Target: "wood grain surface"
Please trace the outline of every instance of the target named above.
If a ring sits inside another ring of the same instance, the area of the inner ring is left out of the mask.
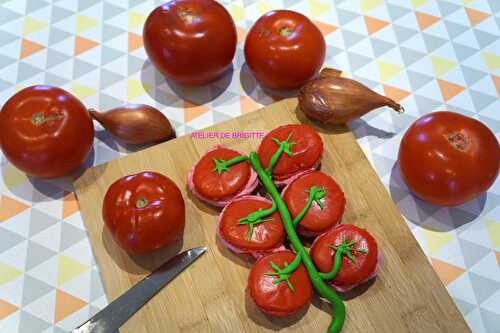
[[[168,285],[122,327],[121,332],[139,333],[162,332],[325,332],[330,321],[330,305],[316,297],[306,311],[287,318],[278,319],[263,315],[248,299],[245,293],[247,278],[252,261],[243,259],[231,253],[217,242],[215,231],[217,211],[194,198],[186,188],[186,175],[195,162],[210,148],[219,143],[247,153],[257,148],[260,139],[196,139],[187,135],[88,170],[74,183],[82,214],[109,300],[114,299],[179,250],[202,245],[208,246],[208,252]],[[364,228],[374,235],[383,254],[381,270],[376,279],[345,296],[347,316],[343,332],[468,332],[467,325],[411,233],[396,207],[357,143],[352,133],[345,127],[323,127],[306,119],[296,107],[296,99],[287,99],[259,110],[209,128],[203,131],[268,131],[280,125],[295,123],[307,123],[319,132],[326,147],[320,169],[333,176],[346,194],[347,204],[342,223],[351,223]],[[161,172],[176,182],[186,200],[187,218],[183,241],[152,255],[137,257],[130,256],[116,246],[104,227],[101,215],[101,206],[107,187],[119,177],[147,170]]]

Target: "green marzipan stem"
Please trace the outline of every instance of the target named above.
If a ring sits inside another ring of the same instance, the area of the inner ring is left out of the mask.
[[[262,219],[265,217],[270,215],[276,211],[277,207],[274,201],[272,201],[272,206],[268,209],[259,208],[257,211],[252,212],[245,217],[241,218],[237,221],[237,224],[248,224],[249,226],[246,239],[250,241],[253,235],[254,226],[260,223],[273,220],[272,218],[268,219]]]
[[[341,250],[335,252],[333,266],[331,271],[327,273],[323,273],[321,272],[319,273],[320,277],[324,280],[332,280],[337,274],[340,269],[342,261],[342,254],[343,254]]]
[[[317,186],[313,186],[308,190],[306,191],[309,195],[308,201],[307,201],[305,206],[293,220],[293,224],[295,228],[306,214],[310,208],[313,202],[316,202],[320,208],[321,209],[323,209],[324,205],[321,201],[325,196],[326,194],[325,190],[323,188],[315,187]]]
[[[288,156],[291,157],[292,155],[291,146],[295,144],[295,142],[289,142],[289,141],[293,134],[293,132],[290,132],[286,139],[284,141],[280,141],[276,138],[272,138],[272,142],[273,140],[278,146],[278,150],[273,154],[271,158],[268,166],[266,169],[266,174],[271,175],[274,167],[277,163],[282,153],[284,153]]]
[[[250,152],[250,162],[252,166],[257,173],[263,185],[276,204],[289,240],[297,254],[301,259],[307,271],[312,284],[318,293],[332,304],[333,311],[332,315],[333,317],[328,329],[328,333],[337,333],[341,331],[345,318],[345,307],[339,296],[324,282],[316,268],[309,254],[302,244],[295,230],[291,216],[286,206],[274,184],[269,174],[262,167],[257,156],[256,152]]]
[[[227,161],[222,159],[213,159],[215,166],[212,172],[217,171],[219,176],[232,165],[249,160],[253,168],[257,173],[262,183],[272,199],[272,207],[266,210],[260,209],[239,220],[237,224],[249,224],[249,231],[246,238],[251,240],[254,225],[265,221],[262,217],[268,216],[278,209],[291,246],[296,256],[290,265],[285,261],[283,269],[270,261],[270,266],[274,271],[265,274],[279,277],[272,283],[277,284],[285,281],[292,292],[296,290],[288,279],[302,261],[306,269],[312,284],[318,293],[332,304],[332,320],[328,328],[328,333],[337,333],[341,331],[345,320],[345,307],[340,297],[323,281],[333,279],[340,269],[342,256],[345,253],[351,260],[352,242],[344,242],[339,246],[333,247],[336,251],[332,271],[328,273],[322,273],[318,272],[309,254],[302,244],[295,230],[296,226],[311,207],[313,200],[323,209],[321,200],[326,194],[324,189],[313,186],[308,190],[309,198],[305,206],[293,221],[286,205],[282,199],[272,180],[271,174],[282,153],[292,157],[291,146],[296,143],[289,141],[293,133],[292,131],[283,142],[273,137],[272,139],[278,146],[277,151],[272,155],[268,167],[264,171],[255,152],[251,152],[249,157],[245,156],[238,156]],[[360,248],[354,251],[362,252]]]
[[[282,282],[286,282],[289,289],[294,293],[295,289],[293,285],[289,280],[291,275],[299,266],[301,262],[301,258],[300,254],[297,254],[291,264],[284,262],[284,268],[282,269],[278,266],[272,262],[270,262],[270,265],[275,272],[271,272],[265,273],[265,275],[272,276],[278,276],[278,279],[272,282],[276,285]]]
[[[355,244],[355,240],[348,241],[345,239],[343,239],[341,244],[336,246],[334,245],[330,247],[335,251],[333,266],[331,271],[327,273],[319,273],[323,280],[331,280],[335,277],[339,270],[341,266],[342,260],[342,256],[345,255],[350,261],[354,262],[355,260],[354,255],[353,257],[352,252],[356,252],[364,254],[368,254],[368,250],[361,248],[354,249],[353,246]]]
[[[217,172],[219,176],[224,172],[229,170],[229,167],[235,164],[239,163],[243,161],[247,161],[248,160],[248,156],[240,155],[242,156],[237,156],[229,160],[219,159],[213,158],[213,159],[215,166],[211,171],[213,172],[217,171]]]

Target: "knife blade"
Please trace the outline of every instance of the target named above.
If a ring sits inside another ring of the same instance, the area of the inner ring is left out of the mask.
[[[103,333],[118,332],[118,328],[122,325],[136,312],[167,284],[205,252],[207,247],[197,247],[185,251],[175,256],[163,264],[153,272],[120,296],[86,322],[72,331],[72,333]]]

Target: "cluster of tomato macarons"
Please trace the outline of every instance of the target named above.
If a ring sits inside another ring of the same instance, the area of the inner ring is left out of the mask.
[[[313,292],[308,275],[302,264],[282,283],[275,283],[280,280],[271,270],[272,265],[283,267],[284,263],[291,264],[296,254],[287,248],[285,231],[279,212],[273,209],[273,203],[270,199],[256,194],[259,183],[256,173],[248,162],[242,158],[242,162],[232,165],[221,173],[216,169],[217,163],[244,156],[239,152],[223,146],[217,146],[210,150],[192,167],[187,179],[188,187],[199,199],[211,205],[222,208],[217,221],[217,235],[220,242],[236,254],[257,259],[250,272],[248,282],[248,293],[256,305],[266,313],[277,316],[286,316],[303,308],[310,303]],[[293,219],[308,205],[309,207],[296,228],[297,233],[304,239],[312,241],[310,254],[318,270],[325,273],[332,270],[335,247],[347,242],[352,249],[352,257],[344,256],[340,270],[330,284],[336,291],[344,292],[374,277],[378,269],[379,255],[375,239],[365,230],[350,224],[340,224],[346,203],[343,191],[332,177],[318,170],[323,154],[323,143],[318,133],[308,126],[302,125],[282,125],[266,134],[256,151],[263,168],[267,168],[277,148],[276,141],[291,140],[290,155],[283,153],[272,170],[271,176]],[[269,209],[272,213],[261,219],[252,219],[252,213]],[[324,195],[312,201],[309,193],[312,188],[320,189]]]

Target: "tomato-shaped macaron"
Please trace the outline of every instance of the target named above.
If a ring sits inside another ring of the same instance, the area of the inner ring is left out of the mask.
[[[299,124],[287,125],[278,127],[266,134],[258,148],[258,155],[263,168],[267,168],[269,165],[275,152],[279,149],[281,144],[283,147],[283,151],[272,171],[272,177],[275,184],[279,186],[287,184],[291,177],[308,170],[314,170],[319,166],[323,152],[323,143],[318,133],[307,125]]]
[[[277,210],[273,210],[271,201],[262,197],[249,195],[236,198],[226,205],[219,216],[217,226],[217,234],[222,243],[234,252],[239,254],[252,255],[259,258],[262,255],[273,251],[281,247],[285,236],[284,230],[280,216]],[[267,212],[273,212],[262,217],[260,212]]]
[[[271,315],[280,317],[287,316],[300,310],[310,303],[313,293],[313,289],[306,270],[301,262],[292,273],[288,274],[276,275],[278,273],[272,266],[282,269],[287,265],[291,264],[295,258],[295,254],[288,250],[272,253],[259,259],[251,268],[248,279],[248,290],[250,298],[259,309],[264,312]]]
[[[297,217],[305,207],[309,204],[309,208],[300,220],[297,230],[302,236],[315,236],[326,231],[339,223],[340,223],[345,207],[345,200],[344,193],[332,177],[320,171],[311,171],[296,178],[288,185],[283,189],[282,196],[293,218]],[[322,193],[319,197],[314,198],[311,194],[314,188]]]
[[[104,222],[117,244],[128,252],[135,254],[143,254],[166,246],[179,239],[182,235],[185,223],[185,204],[181,192],[173,181],[161,174],[148,171],[120,178],[111,185],[105,195],[102,212]]]
[[[249,194],[254,190],[257,185],[257,175],[250,166],[248,162],[244,161],[234,164],[219,172],[216,168],[216,162],[228,161],[236,157],[243,156],[239,152],[222,146],[218,146],[207,152],[192,168],[188,176],[188,184],[189,188],[197,197],[206,202],[215,206],[222,207],[234,198],[238,196]]]
[[[375,276],[378,270],[379,257],[379,253],[375,239],[366,230],[351,224],[341,224],[316,238],[311,248],[310,254],[318,270],[325,273],[330,272],[333,266],[334,258],[336,251],[341,247],[348,250],[349,254],[342,255],[340,270],[332,281],[332,285],[334,289],[340,292],[344,292],[357,286],[367,281]]]

